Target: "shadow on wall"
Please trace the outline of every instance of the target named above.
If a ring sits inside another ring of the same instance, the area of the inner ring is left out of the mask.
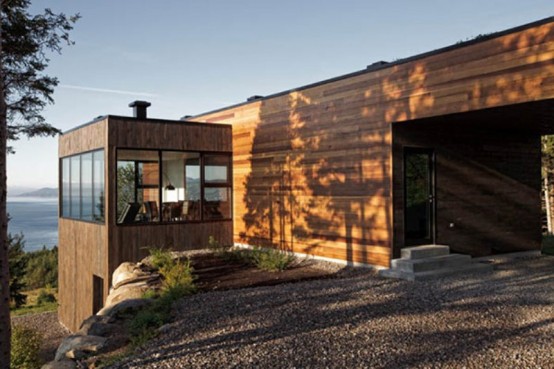
[[[545,81],[554,77],[552,57],[544,40],[554,38],[551,24],[469,46],[473,52],[459,49],[431,56],[424,59],[318,86],[260,102],[257,123],[253,128],[252,138],[234,138],[235,146],[248,147],[249,156],[243,165],[244,172],[235,177],[236,194],[243,194],[235,214],[244,214],[235,220],[240,240],[253,245],[267,246],[359,262],[387,265],[392,246],[391,123],[426,117],[523,102],[541,97],[548,85]]]

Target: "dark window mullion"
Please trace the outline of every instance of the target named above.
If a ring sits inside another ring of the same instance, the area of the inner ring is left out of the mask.
[[[158,166],[159,172],[158,177],[158,200],[159,198],[158,207],[159,211],[158,222],[161,222],[162,218],[163,209],[162,198],[162,182],[163,170],[162,151],[158,149]]]

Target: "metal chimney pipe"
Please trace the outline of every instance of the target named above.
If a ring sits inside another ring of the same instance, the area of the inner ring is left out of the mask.
[[[137,100],[130,103],[129,107],[133,108],[133,114],[134,118],[141,119],[146,119],[147,117],[147,108],[152,105],[151,104],[150,102]]]

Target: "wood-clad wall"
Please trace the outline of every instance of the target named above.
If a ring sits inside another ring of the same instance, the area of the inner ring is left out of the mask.
[[[59,218],[59,266],[58,270],[59,276],[59,307],[58,312],[60,321],[71,331],[77,331],[83,319],[93,314],[93,274],[103,279],[105,293],[107,293],[107,288],[110,277],[106,255],[107,245],[107,227],[103,225],[69,219]]]
[[[119,264],[125,261],[138,261],[147,255],[147,247],[167,247],[178,250],[201,248],[208,246],[208,239],[210,235],[223,244],[232,243],[232,220],[201,223],[146,225],[116,225],[116,147],[145,149],[176,150],[231,153],[231,126],[187,123],[175,121],[150,120],[139,120],[132,118],[109,116],[104,119],[78,128],[61,136],[59,140],[59,156],[63,157],[98,149],[104,149],[105,157],[105,202],[107,206],[105,214],[105,225],[72,219],[59,218],[59,317],[61,322],[72,331],[76,331],[84,319],[93,314],[94,284],[94,275],[102,279],[103,295],[104,302],[109,291],[112,273]]]
[[[150,120],[143,121],[132,118],[109,116],[108,140],[110,148],[120,147],[125,148],[130,148],[199,151],[232,152],[231,126],[221,125],[216,126],[212,125],[161,120]]]
[[[151,225],[116,225],[116,192],[116,148],[154,149],[228,153],[232,152],[231,126],[160,120],[139,120],[132,118],[110,116],[108,127],[108,178],[114,178],[108,182],[109,191],[112,195],[108,212],[111,216],[108,222],[110,229],[109,268],[110,274],[122,261],[137,261],[146,256],[148,247],[162,247],[177,250],[199,249],[207,246],[209,237],[212,236],[222,244],[230,244],[232,240],[232,221],[223,221],[199,223]]]
[[[258,245],[271,245],[296,251],[357,262],[388,265],[391,252],[393,231],[391,123],[552,98],[554,94],[554,23],[547,23],[498,37],[422,57],[386,68],[359,74],[191,118],[196,121],[233,124],[234,188],[234,241]]]
[[[93,274],[103,279],[105,298],[109,287],[110,275],[108,270],[107,253],[108,228],[103,224],[97,224],[89,222],[70,219],[60,218],[58,222],[58,274],[59,305],[58,314],[60,322],[73,331],[77,330],[83,319],[93,314]],[[59,136],[59,158],[93,150],[104,149],[106,142],[106,135],[107,119],[103,119]],[[106,202],[109,198],[109,195],[104,188]]]

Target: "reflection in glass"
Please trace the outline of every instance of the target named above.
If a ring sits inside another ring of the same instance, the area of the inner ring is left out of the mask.
[[[92,153],[89,153],[81,155],[81,219],[86,220],[92,220],[93,206],[93,185],[92,180],[93,170],[92,157]]]
[[[62,161],[62,200],[61,215],[65,217],[70,217],[70,159],[65,157]]]
[[[230,192],[231,189],[228,187],[206,187],[204,190],[204,218],[213,220],[214,219],[227,219],[231,217]]]
[[[124,223],[147,222],[158,221],[160,216],[159,197],[160,172],[158,152],[151,150],[119,150],[117,164],[117,223]]]
[[[430,240],[431,236],[431,203],[430,199],[432,187],[431,180],[430,162],[431,158],[429,153],[407,153],[405,157],[405,182],[406,206],[405,210],[406,214],[406,238],[412,240]]]
[[[218,183],[223,184],[230,182],[228,177],[229,171],[230,157],[226,155],[206,155],[204,159],[204,167],[205,183]]]
[[[75,156],[70,158],[70,213],[70,217],[76,218],[80,218],[80,156]]]
[[[104,151],[97,151],[93,153],[93,219],[96,221],[104,221],[104,155]]]
[[[104,222],[104,156],[103,149],[91,152],[77,155],[62,159],[61,172],[61,216],[64,217],[91,221]]]

